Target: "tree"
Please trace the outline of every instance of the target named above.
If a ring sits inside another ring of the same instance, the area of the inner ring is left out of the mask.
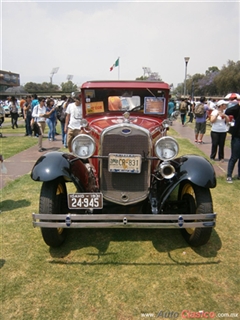
[[[232,61],[229,60],[226,67],[225,64],[222,69],[218,75],[216,79],[216,84],[218,92],[222,94],[223,95],[225,95],[230,92],[235,92],[239,93],[240,91],[240,61],[236,62],[236,63]]]
[[[230,60],[223,66],[221,70],[215,66],[210,67],[206,70],[205,74],[196,74],[192,76],[188,76],[186,82],[186,86],[188,94],[193,91],[195,96],[217,96],[221,97],[225,96],[228,92],[235,92],[240,93],[240,61],[234,62]],[[175,88],[174,93],[177,94],[182,93],[183,83],[181,83]]]
[[[30,82],[28,83],[26,83],[24,87],[25,90],[30,93],[47,92],[51,93],[53,92],[57,92],[59,91],[59,87],[60,86],[56,85],[46,82],[44,82],[41,84]]]
[[[219,71],[218,67],[214,66],[213,67],[209,67],[207,71],[205,73],[207,77],[208,75],[216,72],[220,72]]]
[[[69,92],[73,92],[79,90],[78,86],[75,84],[70,80],[68,82],[62,83],[61,84],[61,88],[62,92],[69,93]]]
[[[39,92],[40,91],[40,87],[41,85],[36,83],[30,82],[26,83],[24,86],[24,90],[25,88],[26,92],[31,92],[29,93],[33,92],[31,93],[35,92]]]
[[[140,76],[142,77],[137,77],[136,80],[139,80],[144,81],[148,79],[148,76]]]

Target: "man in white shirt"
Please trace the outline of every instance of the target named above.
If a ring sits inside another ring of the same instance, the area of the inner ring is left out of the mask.
[[[71,144],[74,137],[76,137],[80,132],[80,121],[82,118],[82,112],[81,95],[78,96],[74,98],[75,102],[71,103],[67,106],[66,112],[65,127],[65,133],[67,133],[67,145],[70,153],[71,152],[72,152]]]
[[[5,111],[2,105],[2,103],[0,103],[0,129],[4,121]]]
[[[209,98],[207,103],[209,108],[209,109],[213,111],[214,110],[216,110],[216,106],[215,102],[217,101],[213,100],[215,99]]]
[[[35,125],[37,125],[38,133],[37,131],[39,138],[38,142],[39,152],[46,150],[42,148],[42,140],[45,127],[46,123],[46,111],[45,102],[45,98],[39,98],[39,104],[37,105],[33,108],[32,117],[33,118],[35,119]]]

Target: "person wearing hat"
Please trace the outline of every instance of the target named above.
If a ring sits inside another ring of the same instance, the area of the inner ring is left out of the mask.
[[[71,151],[72,153],[72,149],[71,145],[72,141],[80,132],[80,121],[82,118],[82,109],[81,98],[81,94],[75,96],[74,101],[75,102],[71,103],[67,106],[66,112],[65,127],[64,131],[67,135],[67,145],[70,153]]]
[[[236,179],[240,180],[240,106],[237,100],[236,103],[230,107],[227,108],[225,112],[228,116],[232,115],[234,119],[234,126],[230,126],[229,132],[232,136],[231,143],[231,156],[228,163],[227,176],[227,181],[228,183],[232,183],[232,174],[236,163],[238,160],[238,178]]]
[[[212,145],[210,157],[214,161],[218,150],[218,157],[219,161],[224,162],[224,147],[227,133],[228,129],[227,125],[229,121],[229,117],[224,112],[228,103],[227,101],[221,100],[219,101],[218,101],[216,105],[217,109],[212,111],[210,118],[210,121],[212,125],[211,130],[211,135]]]
[[[237,98],[236,94],[232,94],[230,98],[229,99],[228,109],[230,107],[232,107],[239,103],[237,99]]]

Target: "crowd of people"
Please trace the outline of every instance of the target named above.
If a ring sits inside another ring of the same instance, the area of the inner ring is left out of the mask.
[[[223,100],[216,101],[211,98],[207,100],[204,96],[192,102],[191,98],[182,98],[177,109],[174,101],[171,97],[168,106],[168,116],[171,117],[172,112],[178,109],[180,111],[181,121],[183,127],[188,123],[192,123],[195,118],[195,142],[199,144],[203,144],[203,138],[206,131],[206,124],[209,119],[211,127],[211,140],[212,144],[211,149],[210,159],[215,160],[217,156],[220,162],[224,162],[224,149],[226,137],[228,132],[232,135],[231,144],[231,156],[228,163],[227,176],[227,182],[232,184],[232,176],[235,165],[238,160],[238,178],[240,181],[240,105],[237,96],[233,95],[229,101]],[[48,138],[50,142],[55,140],[57,120],[60,122],[61,127],[62,145],[72,153],[71,142],[80,132],[80,120],[82,116],[81,94],[73,97],[68,97],[63,94],[58,101],[52,97],[47,98],[39,97],[36,94],[23,97],[18,101],[14,96],[8,97],[4,104],[8,106],[10,111],[12,129],[18,128],[19,107],[25,123],[25,136],[33,136],[38,137],[38,149],[40,153],[45,150],[42,145],[44,132],[47,124],[48,128]],[[0,103],[0,127],[4,121],[4,114],[3,103]],[[188,115],[189,119],[185,119]]]
[[[74,97],[70,96],[62,95],[58,101],[52,97],[45,98],[43,97],[39,97],[36,94],[32,95],[28,95],[18,100],[13,96],[7,98],[5,102],[0,103],[0,127],[4,121],[4,111],[3,104],[9,107],[11,119],[12,129],[18,128],[18,120],[20,113],[25,121],[25,136],[38,137],[38,149],[40,153],[45,150],[42,144],[43,140],[43,136],[46,126],[48,127],[48,132],[47,136],[49,141],[55,141],[55,135],[58,134],[56,130],[57,121],[59,121],[61,128],[62,143],[65,148],[68,148],[71,153],[71,141],[80,131],[79,120],[81,119],[82,115],[81,96],[79,95]]]
[[[195,119],[195,124],[194,128],[195,136],[195,143],[204,144],[203,139],[206,129],[207,121],[209,121],[211,128],[211,152],[209,156],[211,160],[215,160],[217,156],[220,162],[224,162],[224,152],[225,142],[228,131],[231,135],[231,156],[228,162],[227,175],[227,182],[232,184],[232,176],[235,165],[238,161],[238,180],[240,180],[240,105],[236,95],[232,95],[229,100],[230,101],[224,100],[206,99],[206,97],[201,97],[195,101],[191,100],[191,97],[186,98],[182,98],[177,109],[180,111],[181,123],[183,127],[190,123]],[[168,109],[169,116],[176,108],[172,99],[169,100]],[[190,119],[186,119],[187,115]]]

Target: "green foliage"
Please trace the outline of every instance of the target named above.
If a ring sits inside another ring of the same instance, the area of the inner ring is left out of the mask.
[[[206,70],[206,75],[207,75],[211,74],[215,72],[219,72],[219,71],[218,67],[214,66],[213,67],[209,67],[207,71]]]
[[[220,71],[216,66],[209,67],[204,74],[196,74],[192,76],[188,75],[186,82],[186,88],[189,95],[200,96],[218,96],[222,97],[231,92],[240,92],[240,61],[234,62],[230,60],[223,66]],[[172,92],[175,94],[182,95],[183,91],[183,84],[179,84],[177,88]]]
[[[68,82],[62,83],[61,84],[61,88],[62,92],[69,93],[69,92],[73,92],[78,90],[78,86],[75,84],[70,80]]]
[[[218,92],[223,92],[224,95],[230,92],[240,92],[240,61],[239,61],[235,63],[234,62],[229,60],[227,66],[223,66],[222,70],[216,78],[216,84]]]
[[[142,77],[137,77],[136,80],[139,80],[144,81],[148,79],[148,77],[146,76],[140,76]]]
[[[32,93],[49,92],[58,92],[60,89],[58,85],[55,85],[51,83],[45,82],[44,82],[41,84],[30,82],[25,84],[24,88],[27,92]]]
[[[43,82],[42,84],[31,82],[26,83],[24,87],[25,91],[29,93],[38,93],[36,94],[45,93],[49,93],[50,94],[57,93],[59,94],[61,90],[61,93],[68,93],[76,91],[78,91],[78,86],[71,81],[69,81],[64,83],[63,84],[62,82],[60,87],[57,85],[51,84],[53,83]]]

